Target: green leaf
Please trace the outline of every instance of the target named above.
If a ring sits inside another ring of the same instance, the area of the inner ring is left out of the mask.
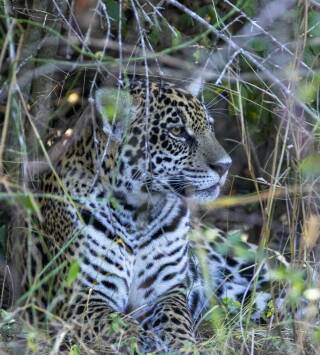
[[[253,49],[258,52],[263,52],[267,50],[268,49],[268,45],[267,42],[262,39],[258,38],[254,38],[249,42],[249,46]]]
[[[257,0],[246,0],[242,2],[241,6],[239,6],[241,10],[247,14],[247,15],[253,17],[254,15],[255,17],[257,13],[258,3],[257,5]]]
[[[315,101],[317,97],[318,94],[319,84],[317,81],[311,81],[313,82],[308,82],[302,83],[299,85],[298,94],[299,98],[306,103],[311,103]]]
[[[272,299],[268,301],[266,311],[265,309],[264,316],[268,319],[269,319],[274,315],[276,310],[275,305]]]
[[[35,353],[36,354],[38,350],[38,348],[35,340],[36,336],[37,335],[32,332],[28,334],[27,339],[27,349],[31,351],[31,353]]]
[[[126,325],[126,324],[121,315],[116,313],[111,315],[111,328],[112,332],[116,333],[123,332]]]
[[[300,165],[300,169],[303,175],[307,178],[316,178],[320,176],[320,154],[314,154],[308,156],[302,161]]]
[[[215,330],[220,329],[224,328],[223,327],[224,320],[226,319],[226,313],[223,307],[215,306],[213,307],[212,307],[209,315],[212,325]]]
[[[286,281],[286,280],[288,273],[287,269],[283,266],[281,266],[274,270],[270,270],[270,276],[272,280],[281,281]]]
[[[182,42],[182,37],[181,33],[177,30],[176,29],[174,34],[172,34],[172,47],[175,47],[181,44]]]
[[[118,22],[120,18],[119,13],[119,5],[117,1],[113,0],[107,0],[103,1],[105,2],[107,9],[108,16],[112,18],[115,22]]]
[[[150,33],[149,32],[148,37],[150,41],[153,46],[157,46],[159,43],[161,38],[160,35],[160,30],[157,28],[153,28],[155,29],[152,29]]]
[[[320,343],[320,327],[318,327],[320,326],[316,327],[313,334],[313,338],[315,342]]]
[[[232,298],[226,297],[222,299],[222,304],[227,307],[228,312],[234,313],[239,311],[240,307],[241,307],[241,303],[238,301],[233,300]]]
[[[69,355],[80,355],[80,351],[78,345],[75,345],[75,344],[71,346],[69,353]]]
[[[127,91],[123,90],[118,91],[118,90],[110,88],[102,88],[97,90],[95,98],[97,108],[102,117],[105,122],[111,122],[119,120],[127,122],[132,114],[132,97]]]
[[[232,230],[234,231],[230,231],[227,233],[227,237],[230,242],[234,245],[235,244],[241,243],[242,242],[241,237],[241,231],[239,230]]]
[[[15,200],[26,209],[35,214],[41,219],[41,214],[40,209],[37,203],[32,194],[25,194],[27,195],[23,195],[15,196]]]
[[[103,108],[104,117],[107,117],[110,122],[112,122],[113,118],[116,116],[118,109],[118,107],[115,102],[110,102],[109,105]]]
[[[109,199],[110,206],[114,209],[117,210],[115,209],[119,209],[121,208],[121,204],[119,202],[115,197],[111,196]]]
[[[319,37],[320,35],[320,13],[317,11],[310,11],[309,16],[308,23],[309,33],[308,33],[310,37]]]
[[[68,287],[71,287],[73,283],[76,279],[80,271],[80,266],[77,260],[74,260],[71,264],[69,269],[66,282]]]

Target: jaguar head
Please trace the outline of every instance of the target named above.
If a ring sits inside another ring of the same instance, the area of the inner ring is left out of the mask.
[[[134,190],[133,186],[139,181],[139,189],[144,193],[173,193],[185,197],[190,197],[200,202],[214,199],[219,195],[221,187],[224,185],[229,168],[231,164],[231,159],[224,149],[216,139],[213,124],[213,120],[209,115],[204,105],[195,97],[185,90],[177,88],[170,84],[156,83],[152,82],[147,86],[144,80],[131,83],[129,91],[120,95],[118,100],[123,112],[118,113],[123,116],[128,116],[124,132],[120,138],[118,164],[119,169],[117,183],[121,187],[130,186]]]

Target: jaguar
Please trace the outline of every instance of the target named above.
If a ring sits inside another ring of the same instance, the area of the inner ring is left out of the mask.
[[[138,339],[139,351],[180,351],[187,344],[195,344],[197,337],[197,325],[216,300],[231,299],[241,304],[248,300],[252,290],[256,293],[254,306],[250,307],[254,319],[261,317],[272,297],[262,289],[269,280],[267,268],[263,263],[257,266],[255,256],[250,262],[230,248],[222,253],[221,248],[229,238],[217,229],[210,238],[204,233],[190,233],[192,204],[214,200],[225,183],[232,160],[215,136],[213,119],[202,102],[187,90],[166,82],[150,82],[146,80],[132,80],[130,84],[118,90],[106,87],[98,89],[95,95],[94,110],[89,108],[79,127],[65,143],[63,151],[50,169],[34,178],[32,185],[37,197],[41,215],[24,250],[29,259],[25,267],[22,283],[29,292],[26,297],[46,315],[50,313],[79,328],[78,336],[93,348],[105,349],[113,341],[109,331],[116,316],[124,316],[129,332]],[[237,242],[242,247],[257,251],[239,238]]]

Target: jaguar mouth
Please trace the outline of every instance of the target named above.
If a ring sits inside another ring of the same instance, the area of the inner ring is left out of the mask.
[[[220,185],[218,184],[214,184],[208,188],[196,190],[194,192],[194,197],[199,200],[213,200],[217,198],[219,194],[220,190]]]
[[[217,183],[205,188],[197,188],[192,184],[191,183],[182,185],[182,187],[180,183],[174,182],[170,182],[170,185],[173,190],[177,192],[181,195],[192,200],[193,199],[199,202],[208,201],[213,200],[217,198],[220,192],[220,185],[221,184]]]

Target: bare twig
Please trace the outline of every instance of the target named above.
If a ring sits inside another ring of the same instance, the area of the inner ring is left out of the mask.
[[[283,44],[273,35],[264,28],[270,28],[276,19],[283,15],[295,2],[295,0],[290,0],[282,1],[280,4],[279,1],[274,1],[270,3],[260,11],[260,15],[254,20],[248,16],[229,0],[224,0],[226,3],[238,12],[249,22],[241,31],[238,35],[243,35],[250,34],[250,37],[255,36],[261,34],[261,33],[270,38],[273,43],[274,43],[282,50],[294,57],[295,55],[287,46]],[[301,65],[305,68],[312,73],[312,69],[305,63],[301,61]],[[255,28],[255,30],[252,29]]]
[[[316,0],[309,0],[312,6],[316,7],[316,8],[320,9],[320,3]]]
[[[237,51],[233,53],[233,54],[229,60],[224,67],[221,73],[217,79],[216,78],[215,84],[218,85],[220,84],[227,70],[233,62],[238,55],[241,52]]]
[[[146,94],[145,115],[145,129],[147,133],[146,135],[145,144],[145,151],[147,155],[149,161],[150,161],[150,157],[149,142],[148,136],[149,128],[148,130],[149,124],[149,106],[150,102],[149,83],[149,72],[147,54],[147,52],[144,35],[145,37],[144,31],[142,27],[140,19],[139,14],[135,5],[135,0],[131,0],[131,3],[136,20],[140,36],[140,42],[142,47],[142,51],[144,60],[145,71],[146,85]]]
[[[225,34],[219,31],[200,16],[176,0],[167,0],[168,3],[174,6],[195,20],[206,28],[211,30],[215,35],[229,45],[232,50],[240,53],[250,62],[258,69],[268,77],[268,79],[281,89],[285,94],[289,96],[312,117],[318,122],[320,119],[319,115],[298,99],[296,95],[277,78],[274,74],[258,61],[254,55],[247,50],[238,45],[233,39],[229,37]]]
[[[4,158],[5,147],[8,153],[8,144],[7,142],[10,138],[12,141],[12,134],[8,134],[15,131],[15,126],[16,122],[11,122],[15,120],[14,119],[10,121],[10,116],[12,113],[12,106],[11,106],[15,90],[16,84],[16,72],[17,62],[20,57],[23,40],[23,36],[21,37],[16,51],[13,44],[13,38],[11,30],[7,35],[9,39],[8,38],[11,66],[12,64],[12,75],[10,79],[9,93],[7,103],[6,101],[5,115],[1,134],[0,151],[0,176],[4,174],[4,168],[3,164],[6,159],[12,159],[7,153],[5,159]],[[14,27],[11,27],[10,21],[7,24],[8,28],[13,31]],[[14,147],[16,146],[16,142],[14,142]],[[7,6],[4,7],[7,9]],[[10,147],[10,141],[9,144]]]
[[[53,104],[52,93],[56,85],[53,77],[50,78],[46,77],[39,77],[38,79],[34,79],[32,83],[32,91],[31,95],[34,101],[32,108],[32,112],[34,113],[34,122],[41,137],[44,137],[48,126],[48,120],[53,110]],[[32,5],[45,10],[42,21],[57,32],[59,32],[61,27],[60,14],[64,11],[65,5],[65,0],[54,0],[52,7],[52,1],[42,1],[39,5],[38,0]],[[59,39],[51,32],[46,32],[46,38],[50,38],[51,42],[51,46],[42,46],[39,48],[38,55],[42,58],[55,58],[59,44]],[[27,135],[27,148],[32,148],[31,152],[34,157],[40,152],[39,148],[35,143],[35,139],[32,130]]]

